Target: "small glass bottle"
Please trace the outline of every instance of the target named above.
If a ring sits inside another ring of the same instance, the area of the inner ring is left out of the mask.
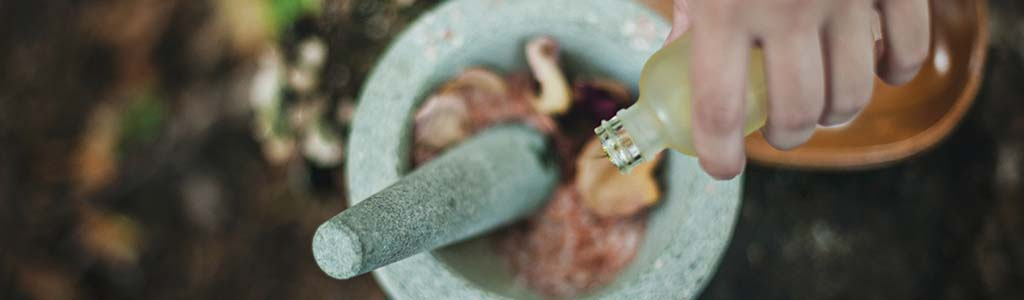
[[[689,71],[689,39],[685,36],[667,45],[653,55],[646,63],[642,71],[639,86],[639,100],[631,106],[618,112],[615,117],[603,122],[595,130],[609,159],[624,173],[628,173],[631,169],[642,162],[650,160],[667,147],[685,154],[693,156],[695,152],[692,139],[692,126]],[[749,64],[746,94],[744,135],[749,134],[763,126],[766,119],[766,101],[762,54],[759,49],[753,49]]]

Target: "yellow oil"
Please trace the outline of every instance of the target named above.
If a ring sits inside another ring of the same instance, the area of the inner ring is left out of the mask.
[[[646,63],[642,71],[639,86],[639,100],[630,107],[619,111],[613,119],[603,122],[595,131],[601,139],[606,152],[611,160],[621,171],[626,172],[639,163],[651,160],[656,155],[667,148],[689,155],[695,155],[692,137],[692,112],[689,64],[689,39],[685,36],[667,45],[653,55]],[[766,118],[766,101],[763,58],[760,49],[752,49],[749,62],[745,109],[745,135],[751,133],[764,125]]]

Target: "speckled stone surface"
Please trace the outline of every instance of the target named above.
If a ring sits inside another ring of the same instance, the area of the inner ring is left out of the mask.
[[[545,157],[548,151],[543,134],[524,126],[513,125],[491,128],[458,145],[404,177],[400,181],[330,219],[317,230],[313,242],[314,257],[321,268],[333,277],[341,279],[349,278],[422,252],[476,235],[524,216],[538,209],[550,194],[558,178],[556,165]]]
[[[582,0],[547,1],[543,0],[454,0],[441,5],[421,18],[401,35],[382,58],[365,86],[356,112],[347,165],[350,200],[354,205],[399,180],[408,169],[411,138],[411,116],[415,108],[432,89],[466,67],[483,65],[499,71],[526,70],[522,47],[529,38],[544,34],[560,41],[566,67],[573,73],[604,75],[628,83],[637,82],[643,62],[660,46],[670,27],[661,18],[641,5],[627,0],[590,1]],[[666,188],[664,199],[652,212],[645,241],[633,263],[610,286],[581,297],[592,299],[691,299],[697,296],[713,274],[731,235],[739,205],[741,181],[716,182],[701,172],[695,159],[677,153],[667,157],[664,179]],[[495,254],[491,242],[485,237],[413,256],[372,272],[393,299],[529,299],[539,297],[516,283],[504,260]]]

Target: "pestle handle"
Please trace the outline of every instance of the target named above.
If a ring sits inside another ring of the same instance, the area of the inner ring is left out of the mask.
[[[556,185],[558,175],[556,165],[545,157],[548,151],[546,138],[535,130],[519,125],[506,125],[485,130],[422,166],[390,186],[333,217],[319,227],[313,239],[313,254],[320,268],[333,278],[346,279],[365,273],[413,255],[466,239],[522,217],[538,209]]]

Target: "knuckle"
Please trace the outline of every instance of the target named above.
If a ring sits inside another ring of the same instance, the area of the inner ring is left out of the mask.
[[[717,1],[701,1],[698,3],[704,4],[711,12],[720,13],[724,13],[731,12],[737,4],[738,0],[721,0]]]
[[[729,131],[737,127],[743,121],[740,112],[739,114],[740,107],[733,103],[737,102],[727,98],[721,97],[707,98],[698,105],[698,115],[702,120],[703,125],[709,130],[717,132],[722,132]]]
[[[776,129],[785,132],[795,132],[802,131],[814,128],[822,114],[825,102],[825,96],[824,83],[813,80],[802,80],[798,79],[793,83],[794,89],[787,92],[783,92],[777,96],[771,101],[781,100],[774,107],[774,111],[770,108],[770,118],[769,123]]]
[[[776,0],[778,5],[783,8],[789,10],[793,12],[799,12],[808,10],[814,6],[815,0]]]
[[[695,12],[692,16],[696,19],[711,21],[708,23],[727,23],[732,22],[738,11],[740,10],[736,8],[740,5],[739,0],[717,0],[715,1],[698,1],[685,4],[688,9],[692,7]]]
[[[820,17],[816,12],[814,5],[814,1],[802,0],[778,0],[773,3],[770,9],[776,12],[783,13],[788,17],[784,18],[759,18],[755,21],[759,26],[751,30],[762,32],[763,35],[777,36],[798,36],[812,33],[820,21]]]

